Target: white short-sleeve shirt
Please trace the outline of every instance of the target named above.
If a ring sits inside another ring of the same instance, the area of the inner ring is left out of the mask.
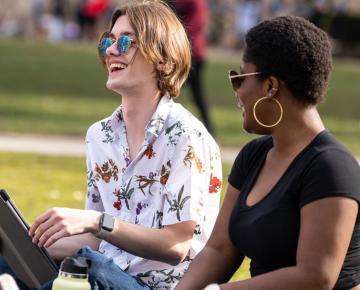
[[[145,130],[145,139],[135,159],[130,162],[125,125],[122,116],[121,105],[111,116],[92,125],[86,134],[88,188],[86,208],[107,212],[126,222],[141,225],[145,227],[161,229],[165,226],[191,220],[197,223],[188,256],[183,262],[175,266],[162,262],[147,259],[133,255],[105,241],[101,242],[99,251],[112,258],[119,267],[130,274],[140,278],[153,289],[173,289],[188,267],[194,257],[204,246],[213,228],[219,209],[222,172],[219,148],[214,140],[202,124],[182,106],[165,95],[160,101],[157,108]]]

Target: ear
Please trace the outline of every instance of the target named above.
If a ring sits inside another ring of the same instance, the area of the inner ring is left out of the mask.
[[[270,76],[266,81],[266,87],[267,95],[270,97],[274,97],[278,91],[279,87],[280,84],[278,79],[273,76]]]

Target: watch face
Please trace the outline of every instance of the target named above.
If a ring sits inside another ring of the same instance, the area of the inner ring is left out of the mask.
[[[102,223],[101,225],[103,229],[109,231],[110,233],[113,229],[114,225],[114,221],[115,221],[114,217],[108,214],[104,213],[102,217]]]

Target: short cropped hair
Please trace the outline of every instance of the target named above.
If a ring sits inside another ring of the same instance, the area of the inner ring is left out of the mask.
[[[253,63],[261,73],[260,77],[265,78],[269,76],[273,76],[283,81],[296,100],[305,105],[313,105],[317,104],[323,100],[327,90],[328,81],[332,67],[331,45],[325,32],[304,18],[293,16],[282,16],[267,20],[262,22],[250,30],[246,37],[246,49],[243,57],[244,61]]]
[[[183,26],[173,11],[167,4],[160,0],[130,0],[125,2],[117,8],[113,14],[109,30],[104,33],[109,33],[115,24],[116,21],[120,16],[127,15],[130,23],[136,34],[138,48],[147,60],[154,65],[156,75],[158,79],[158,87],[162,94],[168,92],[171,97],[177,97],[180,93],[181,88],[188,76],[191,65],[191,50],[189,40]],[[101,58],[104,64],[104,58]]]

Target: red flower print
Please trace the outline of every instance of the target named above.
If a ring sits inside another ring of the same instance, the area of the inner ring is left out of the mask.
[[[166,175],[161,176],[160,181],[161,184],[164,185],[167,183],[169,177],[169,173],[164,174]]]
[[[210,178],[209,193],[217,193],[217,192],[221,187],[222,183],[221,180],[216,177],[211,175]]]
[[[118,168],[112,159],[109,159],[111,160],[105,162],[101,168],[97,163],[95,167],[95,171],[97,172],[97,180],[101,177],[104,182],[109,183],[112,176],[116,182],[118,179]]]
[[[117,209],[117,210],[121,210],[122,207],[121,200],[117,200],[119,201],[116,201],[113,203],[113,207]]]
[[[102,173],[102,171],[98,164],[96,164],[95,171],[100,174]]]
[[[102,175],[102,179],[107,183],[109,183],[111,176],[111,174],[109,173],[105,173]]]
[[[150,143],[150,145],[148,145],[146,151],[145,149],[144,156],[145,154],[148,158],[149,159],[150,159],[155,156],[155,153],[153,149],[153,147]]]

